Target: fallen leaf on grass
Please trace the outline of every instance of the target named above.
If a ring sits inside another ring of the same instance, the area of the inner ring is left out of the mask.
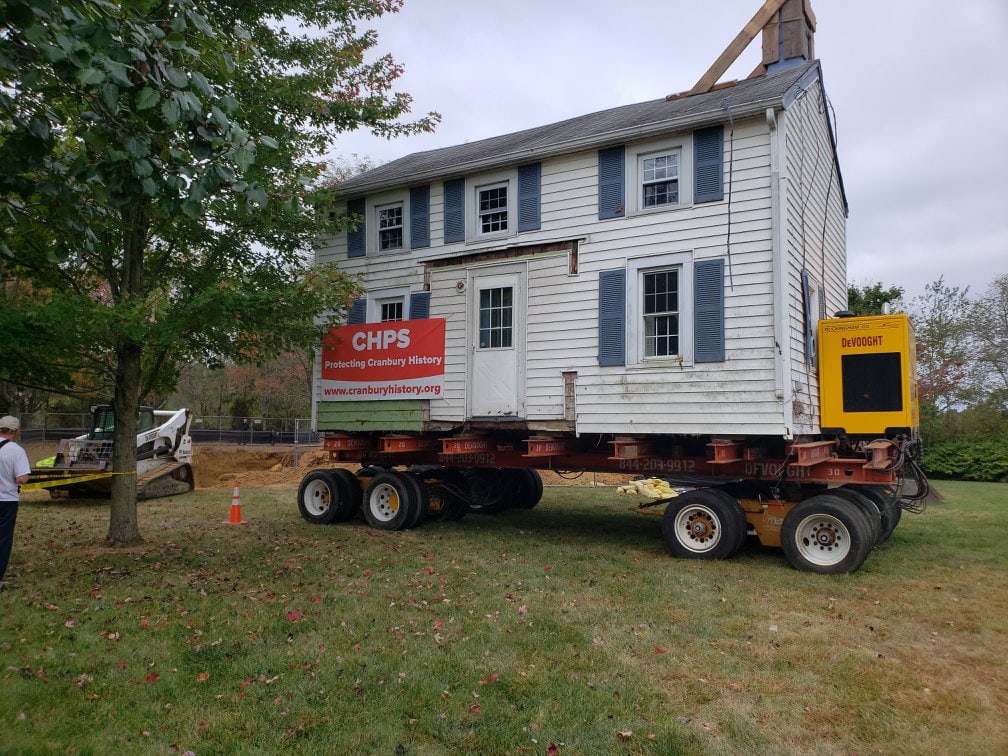
[[[495,672],[484,678],[480,680],[480,686],[485,685],[489,683],[497,682],[500,678],[500,674]]]
[[[479,704],[474,704],[469,707],[469,711],[472,713],[480,713],[481,709],[481,708]]]
[[[209,725],[205,722],[201,721],[198,725],[197,727],[197,731],[203,731],[207,729]]]
[[[69,628],[73,628],[75,624],[75,623],[74,619],[70,618],[65,621],[65,627]]]
[[[208,681],[209,677],[209,672],[204,671],[199,673],[196,678],[198,683],[204,683]]]
[[[663,646],[656,646],[655,649],[655,653],[659,654],[663,654],[668,652],[668,648]]]
[[[303,613],[299,610],[293,610],[288,612],[287,612],[286,616],[289,621],[294,622],[298,621],[301,617]]]
[[[160,679],[160,675],[156,672],[152,672],[144,679],[148,684],[152,684]]]
[[[628,730],[626,731],[617,731],[617,737],[622,740],[630,740],[633,736],[633,731]]]
[[[558,756],[558,749],[556,745],[552,743],[550,743],[547,749],[547,756]]]
[[[442,620],[438,619],[436,619],[433,624],[433,628],[435,631],[439,631],[443,628],[444,624]]]

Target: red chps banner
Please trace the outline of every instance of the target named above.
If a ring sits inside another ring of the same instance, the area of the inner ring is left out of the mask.
[[[439,398],[443,389],[445,349],[445,319],[430,319],[351,325],[332,329],[323,342],[321,354],[321,388],[323,400],[426,399]]]

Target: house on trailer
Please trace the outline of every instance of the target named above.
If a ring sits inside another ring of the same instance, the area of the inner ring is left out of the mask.
[[[820,63],[811,58],[811,29],[798,55],[773,57],[753,77],[700,92],[618,107],[511,134],[406,156],[341,183],[339,208],[360,218],[355,230],[325,240],[316,257],[359,277],[367,293],[351,307],[348,323],[377,324],[353,345],[361,359],[325,358],[316,365],[313,418],[319,431],[455,434],[510,429],[519,434],[604,439],[614,437],[795,438],[819,432],[816,322],[847,305],[845,234],[847,208]],[[430,368],[424,380],[392,354],[408,331],[404,319],[441,327],[425,340]],[[340,367],[356,370],[361,382],[378,381],[371,393],[350,390]],[[417,380],[429,382],[415,394],[404,393]]]

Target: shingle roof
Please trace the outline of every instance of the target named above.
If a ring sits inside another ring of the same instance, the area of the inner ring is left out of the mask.
[[[605,110],[513,133],[444,148],[410,154],[347,180],[339,186],[340,194],[349,195],[461,175],[474,170],[517,164],[569,151],[615,144],[632,137],[644,137],[681,128],[693,128],[725,120],[729,111],[734,118],[761,112],[768,106],[782,106],[786,94],[810,69],[818,67],[818,61],[814,61],[776,73],[744,80],[732,86],[697,95],[670,100],[664,98]]]

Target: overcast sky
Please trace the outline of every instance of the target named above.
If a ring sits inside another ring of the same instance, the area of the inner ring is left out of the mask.
[[[1008,273],[1008,3],[1003,0],[812,0],[817,22],[814,51],[822,63],[826,91],[835,109],[840,164],[850,208],[848,223],[848,280],[858,284],[877,282],[905,287],[908,298],[921,293],[926,284],[940,277],[979,294],[993,277]],[[342,136],[334,155],[366,157],[380,163],[414,152],[472,141],[690,89],[759,8],[762,0],[685,1],[681,0],[407,0],[403,10],[378,22],[380,52],[390,52],[406,68],[397,88],[414,96],[414,114],[439,111],[443,120],[434,134],[388,141],[361,132]],[[758,37],[722,79],[745,78],[760,61]]]

